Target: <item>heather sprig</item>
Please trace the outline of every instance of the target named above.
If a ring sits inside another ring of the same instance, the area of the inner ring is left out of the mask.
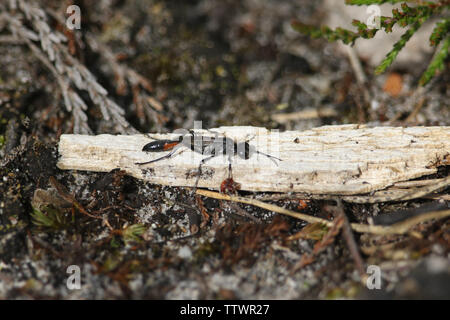
[[[441,71],[443,71],[445,67],[444,64],[445,60],[448,55],[450,46],[450,37],[447,37],[443,43],[442,47],[436,52],[432,60],[428,66],[427,70],[423,73],[419,82],[421,85],[425,85],[427,83],[431,80],[431,78],[435,76],[436,72]]]
[[[293,21],[292,26],[294,30],[307,35],[313,38],[325,38],[329,41],[335,41],[340,40],[347,44],[353,45],[358,38],[370,39],[374,37],[379,30],[383,30],[387,33],[392,32],[394,25],[404,28],[408,27],[407,31],[401,36],[400,40],[395,43],[392,49],[385,58],[375,70],[375,74],[383,73],[392,64],[399,53],[424,22],[431,18],[447,12],[450,8],[450,0],[445,0],[434,2],[424,2],[420,5],[416,6],[409,6],[405,1],[391,0],[346,0],[346,4],[355,5],[368,5],[388,3],[394,4],[402,1],[401,8],[393,8],[391,17],[381,16],[380,21],[379,29],[370,27],[366,24],[358,20],[353,20],[352,24],[357,28],[357,32],[344,29],[339,27],[334,30],[326,26],[317,27],[308,25],[298,21]],[[427,69],[421,77],[420,84],[425,85],[435,75],[437,71],[442,71],[445,66],[444,62],[448,54],[448,44],[450,37],[450,18],[445,18],[437,23],[430,37],[430,46],[437,47],[444,39],[444,44],[438,49]]]

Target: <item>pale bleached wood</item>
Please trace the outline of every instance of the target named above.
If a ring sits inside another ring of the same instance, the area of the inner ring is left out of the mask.
[[[223,133],[228,137],[241,141],[254,137],[249,143],[259,150],[277,156],[283,160],[276,165],[268,158],[258,155],[246,160],[233,157],[233,179],[241,185],[241,189],[252,191],[300,192],[315,194],[348,195],[365,194],[383,189],[401,181],[406,181],[436,172],[436,166],[450,160],[450,127],[378,127],[370,128],[363,125],[341,125],[339,126],[325,126],[304,131],[273,132],[263,128],[249,127],[222,127],[211,130]],[[183,147],[177,153],[184,151],[170,159],[142,166],[135,165],[135,162],[143,162],[163,156],[168,153],[146,153],[141,151],[143,146],[153,140],[145,135],[101,135],[93,136],[65,134],[61,136],[59,146],[60,159],[57,167],[64,169],[106,172],[116,168],[124,170],[130,175],[152,183],[173,186],[194,186],[198,165],[203,156]],[[221,183],[228,175],[228,163],[225,157],[220,156],[209,161],[204,166],[199,186],[218,190]],[[174,138],[179,135],[152,134],[151,136],[163,139]],[[204,134],[212,135],[212,133],[202,130]]]

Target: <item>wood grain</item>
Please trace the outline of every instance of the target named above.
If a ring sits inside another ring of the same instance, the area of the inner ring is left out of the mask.
[[[233,156],[232,172],[234,180],[241,184],[241,189],[252,191],[301,192],[313,194],[344,195],[366,194],[380,190],[400,182],[435,173],[438,165],[450,164],[450,127],[368,127],[364,125],[342,125],[338,126],[325,126],[305,131],[274,132],[264,128],[248,127],[223,127],[212,129],[238,141],[244,141],[249,138],[254,138],[249,142],[260,151],[279,157],[283,160],[276,165],[272,160],[257,154],[247,160]],[[199,162],[204,156],[183,147],[170,159],[141,166],[135,164],[160,157],[168,153],[146,153],[141,151],[143,146],[154,140],[145,135],[100,135],[94,136],[63,134],[60,139],[59,148],[60,158],[58,164],[59,169],[80,170],[106,172],[116,168],[124,170],[130,175],[152,183],[173,186],[194,186]],[[209,161],[204,165],[199,187],[219,189],[221,182],[228,177],[228,161],[226,157],[220,156]],[[162,139],[175,138],[179,135],[152,134],[151,136]],[[211,132],[199,130],[205,134],[213,136]]]

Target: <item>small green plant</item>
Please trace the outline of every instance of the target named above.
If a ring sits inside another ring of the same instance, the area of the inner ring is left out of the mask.
[[[6,141],[4,136],[2,135],[0,135],[0,149],[2,149],[5,144]]]
[[[125,243],[134,242],[139,243],[142,239],[141,235],[142,236],[146,230],[146,227],[142,224],[134,224],[127,227],[122,230],[122,237]]]
[[[396,3],[403,2],[400,9],[392,9],[392,17],[381,16],[379,19],[379,28],[371,28],[364,23],[358,20],[353,20],[352,24],[357,27],[358,31],[356,32],[337,27],[334,31],[325,25],[319,28],[296,21],[292,22],[292,27],[297,31],[315,38],[323,37],[330,41],[335,41],[340,40],[347,44],[353,45],[358,38],[370,39],[374,37],[379,30],[383,30],[387,33],[392,32],[392,28],[396,25],[404,28],[409,27],[398,42],[394,44],[393,48],[381,63],[375,70],[375,74],[383,73],[393,62],[400,51],[423,23],[433,17],[448,15],[450,4],[450,0],[444,0],[433,2],[422,2],[419,6],[411,7],[402,0],[346,0],[346,4],[355,5],[368,5],[388,3]],[[445,69],[444,63],[449,51],[450,41],[450,18],[443,17],[436,25],[430,37],[430,46],[436,47],[440,44],[426,70],[421,77],[419,84],[424,85],[438,72]]]
[[[65,229],[68,224],[68,220],[64,213],[57,210],[49,206],[40,209],[36,208],[33,208],[33,212],[31,214],[33,224],[38,227],[44,229],[51,229],[56,230]]]

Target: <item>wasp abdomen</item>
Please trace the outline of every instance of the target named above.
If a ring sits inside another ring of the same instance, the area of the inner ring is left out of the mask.
[[[169,140],[157,140],[147,144],[143,147],[142,151],[149,152],[160,152],[167,151],[173,149],[178,143],[179,145],[179,141]]]

